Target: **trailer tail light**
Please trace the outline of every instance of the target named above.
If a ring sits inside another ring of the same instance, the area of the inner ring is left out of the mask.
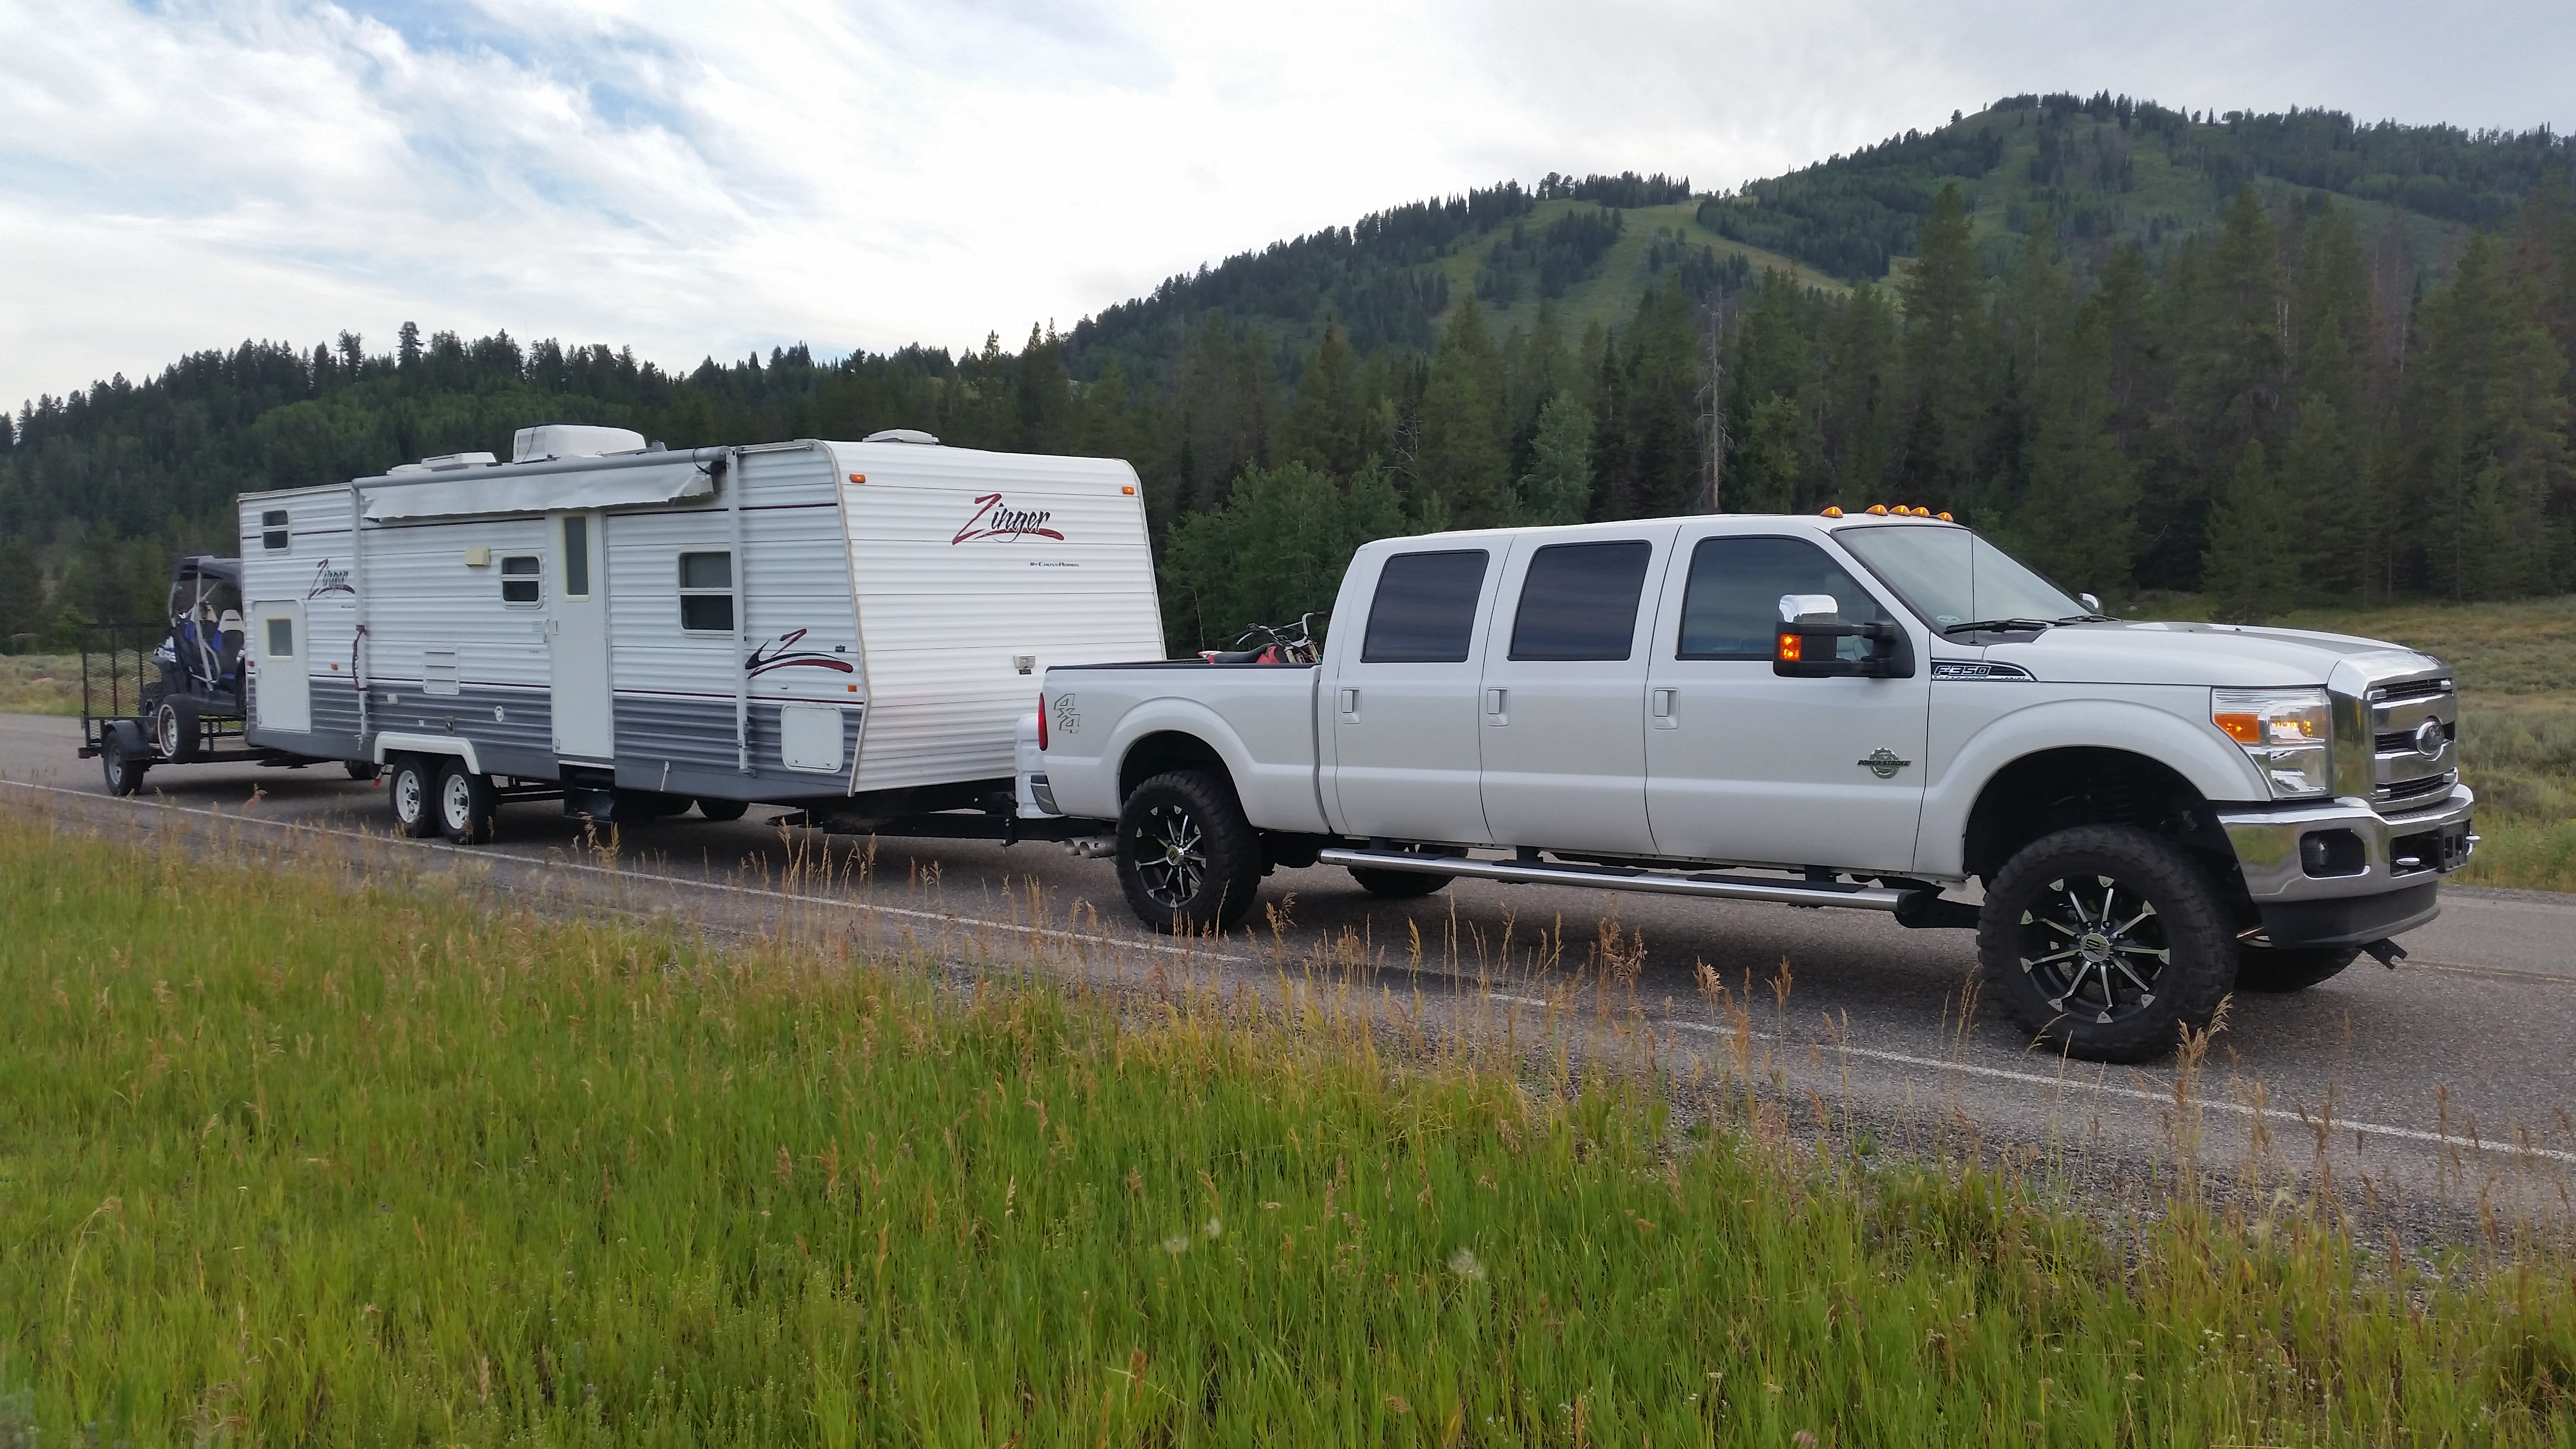
[[[1049,736],[1047,713],[1047,700],[1042,690],[1039,699],[1038,722],[1038,744],[1042,753],[1048,748]]]

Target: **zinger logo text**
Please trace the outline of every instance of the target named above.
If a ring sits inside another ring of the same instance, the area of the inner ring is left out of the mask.
[[[1000,493],[978,496],[976,511],[952,540],[953,545],[976,539],[1000,537],[1016,538],[1037,537],[1060,541],[1064,540],[1064,533],[1046,526],[1051,514],[1048,510],[1018,509],[1006,506]]]

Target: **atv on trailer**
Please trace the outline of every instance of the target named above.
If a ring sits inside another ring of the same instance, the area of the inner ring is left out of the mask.
[[[134,795],[152,765],[244,759],[270,765],[309,763],[274,751],[241,745],[245,712],[244,637],[239,560],[189,555],[173,565],[166,623],[96,625],[82,632],[83,758],[100,758],[106,784],[115,795]]]

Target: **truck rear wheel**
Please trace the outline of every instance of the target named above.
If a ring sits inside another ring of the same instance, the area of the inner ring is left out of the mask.
[[[1402,900],[1426,897],[1444,888],[1453,878],[1441,874],[1366,867],[1349,867],[1349,872],[1355,882],[1371,895],[1384,899]],[[1464,855],[1464,850],[1419,846],[1405,847],[1406,853],[1436,855]]]
[[[388,800],[400,834],[420,840],[438,832],[438,823],[434,802],[437,772],[431,760],[415,755],[399,755],[389,762]]]
[[[1127,797],[1117,829],[1117,865],[1120,882],[1133,912],[1146,924],[1174,934],[1229,928],[1248,915],[1259,887],[1263,861],[1260,843],[1228,782],[1202,771],[1174,771],[1147,779]]]
[[[2239,946],[2238,989],[2267,994],[2291,993],[2314,986],[2336,975],[2352,964],[2359,954],[2357,947],[2286,948]]]
[[[2083,826],[2045,837],[2015,854],[1990,882],[1980,916],[1978,946],[1985,985],[2014,1023],[2035,1039],[2079,1058],[2126,1063],[2161,1056],[2177,1047],[2180,1027],[2205,1027],[2237,980],[2237,948],[2218,894],[2205,871],[2175,844],[2139,829],[2117,826]]]
[[[441,770],[437,790],[438,827],[450,842],[462,845],[483,844],[494,837],[498,796],[489,778],[469,769],[462,759],[449,759]]]

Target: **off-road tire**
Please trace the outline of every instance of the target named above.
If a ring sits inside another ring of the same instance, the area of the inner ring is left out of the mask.
[[[700,815],[708,821],[725,822],[740,820],[747,812],[750,802],[738,800],[699,798],[696,802]]]
[[[109,725],[102,732],[100,743],[100,759],[105,783],[111,794],[121,797],[132,796],[139,791],[150,764],[149,751],[140,726],[128,721],[120,721]]]
[[[164,699],[154,714],[155,745],[162,757],[170,763],[181,764],[193,762],[199,755],[200,733],[197,710],[193,702],[183,698]]]
[[[1147,779],[1128,796],[1118,821],[1116,860],[1120,883],[1133,913],[1147,925],[1177,935],[1232,927],[1251,911],[1262,875],[1263,856],[1259,840],[1228,781],[1203,771],[1174,771]]]
[[[2091,1061],[2132,1062],[2159,1057],[2177,1048],[2181,1027],[2205,1028],[2237,981],[2236,942],[2216,887],[2202,867],[2172,842],[2133,827],[2099,825],[2071,828],[2036,841],[2013,856],[1988,884],[1977,933],[1984,988],[2014,1024],[2043,1044]]]
[[[435,803],[439,771],[435,760],[417,755],[396,755],[388,764],[387,799],[399,833],[409,838],[426,839],[440,832]]]
[[[2239,945],[2237,989],[2256,993],[2283,994],[2304,990],[2337,975],[2353,963],[2360,954],[2358,947],[2279,948]]]
[[[343,762],[346,773],[351,780],[363,783],[375,781],[382,772],[383,767],[375,762],[364,760],[351,760]]]
[[[495,831],[498,797],[489,777],[470,770],[462,759],[449,759],[439,773],[436,801],[438,829],[450,842],[461,845],[479,845],[492,840]]]

